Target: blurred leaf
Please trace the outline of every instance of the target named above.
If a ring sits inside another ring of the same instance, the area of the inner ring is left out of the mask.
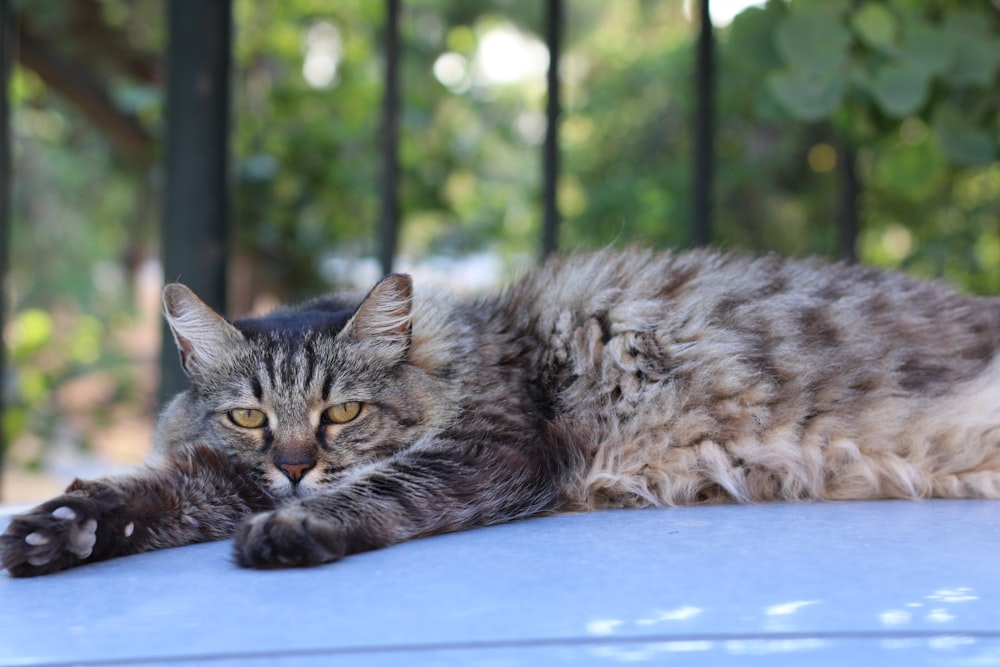
[[[772,38],[776,27],[782,16],[781,5],[777,3],[769,3],[765,8],[751,7],[738,14],[730,25],[725,52],[731,55],[727,62],[737,68],[768,69],[780,66],[781,62]]]
[[[808,121],[814,121],[829,117],[840,104],[845,90],[846,77],[836,70],[820,73],[797,68],[789,68],[772,74],[767,80],[768,88],[778,102],[797,119]]]
[[[901,118],[913,114],[923,106],[928,97],[930,81],[926,73],[904,62],[894,62],[881,67],[868,83],[869,88],[882,110],[892,116]]]
[[[931,126],[932,131],[943,154],[957,164],[964,165],[987,164],[996,158],[996,144],[989,131],[977,126],[957,108],[947,103],[941,103],[935,108]]]
[[[765,84],[758,87],[753,98],[753,105],[751,109],[755,116],[762,120],[773,121],[783,121],[787,119],[789,114],[789,110],[777,97],[769,80]],[[768,76],[773,79],[773,74]]]
[[[795,0],[794,4],[798,7],[804,8],[808,10],[816,10],[838,16],[842,16],[850,9],[853,0]],[[786,2],[785,4],[791,4]]]
[[[11,342],[12,353],[16,357],[21,357],[29,355],[48,344],[52,338],[54,325],[51,316],[45,311],[35,308],[29,308],[16,315],[13,324],[13,336]]]
[[[996,69],[1000,61],[1000,51],[996,36],[990,33],[989,24],[981,13],[965,10],[951,12],[946,16],[942,26],[943,33],[953,52],[953,60],[947,74],[950,84],[984,86],[989,85],[996,75]]]
[[[923,200],[933,195],[936,188],[943,180],[946,165],[933,142],[926,140],[914,145],[897,142],[879,155],[874,172],[874,182],[877,186],[917,201]]]
[[[30,420],[29,411],[24,405],[4,405],[2,416],[2,421],[5,445],[12,442],[14,437],[26,430]]]
[[[477,39],[474,32],[469,26],[459,25],[448,30],[446,37],[446,43],[449,50],[465,55],[471,55],[475,49],[477,43]]]
[[[777,47],[786,64],[790,67],[814,74],[824,74],[844,67],[849,57],[850,34],[844,24],[842,11],[835,6],[819,5],[792,6],[789,14],[782,20],[777,29],[776,40]]]
[[[947,70],[952,60],[954,51],[952,41],[947,38],[939,27],[930,23],[916,15],[911,14],[904,17],[901,48],[898,54],[898,60],[907,64],[930,75],[938,75]]]
[[[896,49],[899,33],[899,27],[896,18],[885,5],[873,2],[868,2],[851,15],[851,24],[863,42],[873,48],[884,52],[891,53]]]
[[[77,321],[70,345],[70,356],[74,362],[83,365],[95,364],[99,359],[102,351],[101,346],[102,338],[105,333],[104,326],[97,318],[87,315],[81,315]]]
[[[47,398],[52,388],[52,383],[47,374],[35,368],[29,367],[22,367],[18,375],[18,391],[20,398],[28,404],[38,404]]]

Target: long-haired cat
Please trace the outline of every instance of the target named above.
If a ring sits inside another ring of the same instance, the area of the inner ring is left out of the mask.
[[[549,262],[495,295],[466,299],[414,288],[408,276],[390,275],[363,297],[326,297],[259,318],[226,321],[179,283],[165,287],[165,311],[192,386],[167,407],[155,432],[162,459],[125,476],[73,483],[65,494],[13,519],[0,541],[2,564],[13,576],[31,576],[129,553],[235,536],[236,562],[252,567],[313,565],[420,536],[560,511],[734,501],[1000,496],[1000,300],[960,295],[945,286],[871,268],[693,251],[674,255],[633,250],[582,255]]]

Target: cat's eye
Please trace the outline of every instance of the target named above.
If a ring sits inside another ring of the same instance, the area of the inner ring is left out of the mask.
[[[332,423],[341,424],[349,422],[357,418],[361,411],[362,403],[357,401],[350,401],[332,406],[326,409],[323,414],[326,421]]]
[[[228,411],[227,415],[231,422],[240,427],[251,429],[261,428],[266,424],[267,418],[264,412],[257,409],[239,408]]]

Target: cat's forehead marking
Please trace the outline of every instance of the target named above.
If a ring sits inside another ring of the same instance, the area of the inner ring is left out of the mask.
[[[249,371],[255,376],[253,382],[260,384],[264,394],[268,394],[272,398],[276,395],[289,395],[300,396],[304,393],[316,391],[317,385],[325,375],[314,339],[305,338],[297,341],[290,341],[286,339],[274,340],[262,345],[255,356],[257,366]],[[256,395],[256,383],[254,389]]]
[[[267,315],[234,320],[233,324],[244,336],[249,346],[250,359],[255,367],[250,371],[256,376],[252,381],[252,391],[257,400],[262,400],[263,394],[310,391],[318,390],[317,384],[321,384],[324,395],[328,394],[330,382],[327,369],[330,343],[345,326],[356,310],[356,304],[350,304],[330,298],[315,301],[298,308],[277,310]]]
[[[262,337],[273,338],[294,338],[306,335],[320,333],[332,336],[344,328],[354,311],[340,310],[335,312],[325,311],[278,311],[261,317],[237,319],[232,322],[249,340]]]
[[[279,308],[263,316],[242,318],[233,321],[233,325],[249,338],[263,335],[268,336],[294,336],[309,332],[322,332],[328,335],[334,335],[343,329],[358,307],[359,303],[334,296],[329,296],[314,300],[295,308]]]

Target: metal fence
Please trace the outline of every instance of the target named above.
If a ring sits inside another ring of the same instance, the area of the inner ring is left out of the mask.
[[[11,160],[8,85],[11,55],[13,51],[12,40],[14,33],[8,0],[0,0],[0,333],[4,329],[6,322],[7,294],[5,277],[7,273],[8,261],[9,226],[11,181]],[[4,406],[2,388],[7,384],[4,380],[6,376],[7,356],[5,345],[0,345],[0,415]],[[2,480],[7,441],[0,422],[0,480]]]
[[[184,274],[185,282],[217,309],[225,311],[224,251],[227,241],[228,192],[223,185],[228,157],[226,153],[228,98],[220,92],[228,90],[230,36],[232,29],[231,0],[208,3],[191,0],[173,0],[168,13],[168,54],[166,191],[163,236],[165,274],[168,278]],[[381,172],[380,177],[379,258],[383,273],[391,273],[396,252],[400,225],[398,148],[401,89],[400,0],[385,0],[384,56],[386,65],[381,127]],[[698,0],[699,25],[696,66],[692,81],[698,101],[692,119],[695,135],[693,210],[690,237],[695,244],[711,243],[714,126],[715,38],[709,10],[710,0]],[[557,250],[560,215],[556,196],[559,176],[560,59],[567,6],[566,0],[546,0],[544,34],[549,56],[546,111],[547,129],[541,156],[543,168],[541,257]],[[161,353],[161,400],[182,389],[185,382],[172,350]],[[847,244],[853,249],[853,236]]]
[[[168,42],[167,49],[165,187],[162,231],[163,265],[167,280],[183,275],[185,281],[213,307],[226,310],[226,262],[229,237],[229,193],[227,188],[232,18],[232,0],[169,0],[167,4]],[[689,236],[696,245],[712,241],[712,213],[715,59],[715,37],[709,11],[710,0],[697,0],[698,29],[696,66],[691,80],[696,92],[696,107],[691,121],[694,132],[693,212]],[[379,223],[379,257],[384,273],[392,272],[401,216],[398,194],[400,173],[398,162],[400,99],[400,0],[385,0],[385,91],[383,99],[381,131],[381,213]],[[542,150],[543,174],[541,256],[547,256],[558,248],[559,212],[556,193],[559,174],[560,58],[566,13],[573,10],[565,0],[546,0],[543,31],[550,56],[547,78],[547,131]],[[10,152],[7,89],[10,58],[16,33],[8,0],[0,0],[0,276],[6,276],[9,232]],[[840,245],[842,257],[853,260],[857,225],[857,185],[850,153],[840,158],[842,190]],[[185,381],[173,350],[166,346],[161,358],[161,399],[183,389]],[[0,331],[4,323],[4,292],[0,289]],[[0,472],[4,448],[0,442]],[[3,358],[0,354],[0,377],[3,373]]]

